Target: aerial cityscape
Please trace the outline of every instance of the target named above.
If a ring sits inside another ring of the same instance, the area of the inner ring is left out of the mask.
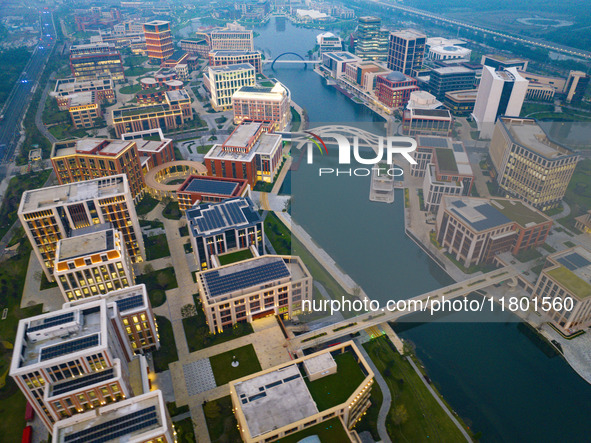
[[[212,443],[531,442],[588,441],[591,397],[591,20],[585,0],[493,2],[489,0],[146,0],[6,0],[0,12],[0,374],[0,441],[31,443]]]

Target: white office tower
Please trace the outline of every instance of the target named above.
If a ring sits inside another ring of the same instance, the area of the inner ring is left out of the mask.
[[[491,138],[493,132],[495,121],[498,116],[519,116],[523,102],[527,92],[529,81],[522,77],[514,67],[495,71],[492,67],[484,66],[475,104],[473,113],[472,115],[477,123],[481,138]]]

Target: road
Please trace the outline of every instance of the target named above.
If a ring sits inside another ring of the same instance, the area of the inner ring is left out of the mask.
[[[56,43],[56,37],[52,13],[48,10],[43,10],[39,12],[40,39],[32,54],[30,59],[14,86],[3,110],[3,117],[0,123],[0,145],[5,145],[6,149],[1,160],[3,164],[0,167],[0,181],[6,176],[14,156],[18,141],[21,135],[20,128],[25,111],[39,83],[43,69],[51,54]]]

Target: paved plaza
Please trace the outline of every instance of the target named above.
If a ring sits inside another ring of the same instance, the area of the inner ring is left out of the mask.
[[[188,395],[191,396],[213,389],[217,387],[209,358],[205,358],[189,363],[183,365],[183,371]]]

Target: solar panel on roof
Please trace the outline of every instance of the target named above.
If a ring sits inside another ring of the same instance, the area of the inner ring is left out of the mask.
[[[588,260],[577,253],[572,253],[564,257],[557,259],[557,261],[563,265],[568,269],[572,271],[587,266],[591,264]]]
[[[55,395],[60,395],[66,392],[77,390],[83,387],[105,381],[113,377],[114,371],[112,367],[103,371],[94,373],[87,374],[83,376],[64,382],[58,384],[53,387],[52,393],[55,397]]]
[[[458,200],[451,203],[458,208],[461,208],[466,206],[466,204],[462,201]]]
[[[460,153],[464,152],[463,145],[464,144],[460,143],[455,142],[452,144],[454,152],[458,152]]]
[[[420,140],[420,145],[426,147],[442,148],[446,148],[448,147],[447,138],[429,137],[421,136],[419,142]]]
[[[51,346],[46,347],[41,350],[40,361],[43,361],[58,357],[65,354],[74,353],[80,350],[99,345],[99,334],[94,334],[84,337],[64,342]]]
[[[136,295],[123,299],[117,300],[116,303],[118,307],[119,311],[124,311],[135,308],[140,307],[144,305],[143,296],[141,295]]]
[[[238,184],[234,182],[230,182],[214,180],[197,179],[193,179],[185,189],[185,191],[190,192],[206,193],[211,194],[228,195],[232,195]]]
[[[58,325],[67,323],[73,321],[74,317],[74,312],[63,314],[48,318],[43,319],[43,323],[28,328],[26,332],[32,332],[49,328]]]
[[[158,423],[157,415],[155,406],[151,406],[123,416],[116,418],[92,427],[65,436],[64,441],[67,443],[99,443],[106,442],[131,433],[148,427]]]
[[[203,276],[211,297],[262,284],[262,283],[287,277],[290,275],[289,271],[283,260],[278,260],[271,263],[267,263],[251,268],[238,271],[231,274],[221,276],[217,270],[206,272]]]

